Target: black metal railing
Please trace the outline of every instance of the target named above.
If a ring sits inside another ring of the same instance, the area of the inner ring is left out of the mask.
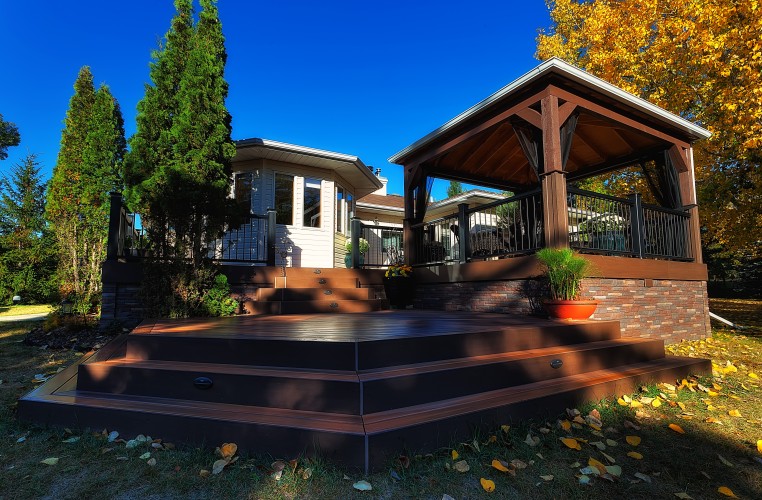
[[[586,253],[599,253],[631,256],[643,258],[656,258],[676,260],[693,260],[692,249],[692,233],[690,229],[690,215],[686,209],[671,209],[643,204],[639,194],[634,194],[627,198],[621,198],[567,187],[569,222],[569,243],[571,247]]]
[[[541,192],[536,190],[487,204],[469,208],[467,204],[460,204],[457,213],[430,221],[410,225],[415,239],[415,261],[413,265],[424,266],[452,262],[465,262],[475,259],[505,257],[533,252],[542,247],[543,240]]]
[[[644,257],[655,258],[661,258],[677,260],[692,260],[696,257],[692,255],[693,243],[693,235],[690,225],[690,214],[684,210],[674,210],[656,206],[642,204],[642,232],[643,244],[642,253]]]
[[[400,263],[403,259],[403,230],[401,227],[372,224],[361,224],[361,228],[360,237],[366,240],[369,245],[369,250],[361,256],[360,263],[361,267],[368,268],[383,268],[393,264]]]
[[[468,222],[468,254],[471,259],[509,256],[530,253],[540,249],[543,244],[543,216],[541,192],[537,190],[487,204],[466,209],[466,215]]]
[[[234,226],[228,227],[222,237],[208,243],[206,257],[219,262],[258,263],[275,266],[275,244],[276,212],[269,209],[266,215],[250,215],[244,218],[244,222],[237,221]],[[112,193],[107,250],[107,260],[126,259],[139,259],[151,254],[151,242],[147,239],[145,230],[137,225],[141,216],[127,211],[120,193]]]
[[[460,261],[460,250],[458,244],[458,213],[421,223],[410,225],[414,239],[415,265],[431,265]]]
[[[272,211],[265,215],[250,214],[242,225],[227,228],[222,238],[217,239],[209,244],[207,257],[213,260],[223,262],[242,262],[267,264],[270,253],[268,249],[274,241],[275,236],[269,234],[269,228],[275,228],[274,221],[269,221]]]

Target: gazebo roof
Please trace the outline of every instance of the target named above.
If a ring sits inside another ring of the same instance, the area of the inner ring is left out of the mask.
[[[553,57],[393,156],[388,161],[407,166],[422,166],[428,175],[503,187],[518,187],[534,185],[537,180],[520,145],[514,129],[515,125],[529,125],[541,129],[540,99],[550,93],[557,96],[561,107],[565,104],[578,116],[566,169],[569,179],[580,178],[636,162],[675,145],[687,151],[693,141],[711,136],[707,130],[629,93],[559,59]],[[560,107],[563,120],[572,112],[565,115]]]

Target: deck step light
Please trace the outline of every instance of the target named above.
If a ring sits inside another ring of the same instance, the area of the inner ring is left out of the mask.
[[[563,361],[560,359],[555,359],[551,361],[550,364],[552,368],[556,369],[560,368],[563,364]]]
[[[211,378],[202,376],[194,379],[193,383],[196,388],[203,390],[209,389],[213,386],[213,382]]]

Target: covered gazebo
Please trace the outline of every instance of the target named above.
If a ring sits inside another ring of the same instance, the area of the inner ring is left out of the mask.
[[[452,284],[479,283],[494,291],[496,284],[531,278],[539,271],[530,255],[540,248],[570,246],[590,255],[597,270],[597,277],[586,284],[603,300],[603,310],[596,315],[605,317],[637,308],[638,299],[616,304],[616,292],[599,291],[596,287],[624,286],[611,280],[637,280],[640,288],[662,284],[687,290],[699,285],[700,312],[690,319],[695,324],[684,337],[708,333],[708,310],[706,306],[706,269],[701,260],[699,224],[696,202],[692,142],[711,136],[707,130],[560,60],[553,57],[388,159],[404,167],[405,214],[404,229],[405,261],[420,268],[424,301],[416,305],[440,303],[439,307],[496,310],[502,309],[473,289],[480,301],[464,305],[445,299]],[[463,206],[448,218],[423,223],[433,178],[449,179],[501,189],[513,195],[506,200],[478,207]],[[641,169],[650,189],[648,204],[638,193],[622,198],[577,189],[574,182],[604,173],[632,167]],[[440,234],[458,240],[458,250],[450,255],[441,249]],[[623,321],[623,331],[627,331],[627,318],[616,317]],[[678,303],[672,289],[669,302]],[[630,324],[643,326],[637,319]]]

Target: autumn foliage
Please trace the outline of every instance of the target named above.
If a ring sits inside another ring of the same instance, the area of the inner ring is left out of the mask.
[[[709,129],[714,134],[709,140],[699,141],[694,152],[697,172],[697,183],[705,245],[720,245],[728,249],[753,253],[762,239],[762,175],[759,168],[762,155],[762,7],[758,1],[707,0],[599,0],[582,2],[575,0],[549,1],[553,25],[538,36],[537,57],[541,59],[557,56],[636,95]],[[639,180],[625,177],[626,190]]]

